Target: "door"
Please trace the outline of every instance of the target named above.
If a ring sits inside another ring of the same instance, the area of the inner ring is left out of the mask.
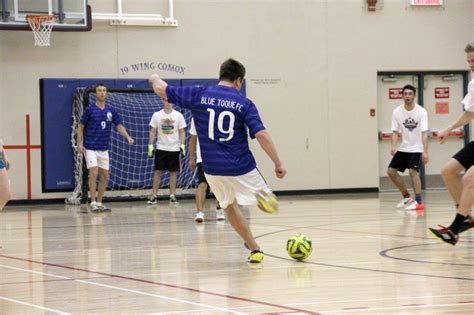
[[[429,142],[429,163],[425,165],[425,180],[427,189],[434,188],[444,188],[445,186],[440,174],[443,166],[450,158],[464,146],[464,129],[462,128],[457,132],[453,132],[451,136],[441,145],[436,136],[436,132],[447,127],[450,124],[463,113],[463,106],[461,102],[463,98],[463,87],[464,83],[462,74],[428,74],[423,76],[423,84],[424,88],[423,99],[424,106],[428,113],[429,125],[431,136]]]

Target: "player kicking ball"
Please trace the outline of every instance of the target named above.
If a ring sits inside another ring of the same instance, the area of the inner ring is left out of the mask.
[[[263,177],[257,168],[255,160],[249,148],[248,137],[256,138],[262,148],[274,163],[275,173],[278,178],[283,178],[287,173],[280,160],[275,147],[261,120],[255,104],[239,92],[242,86],[245,74],[245,67],[239,62],[233,59],[228,59],[220,66],[219,84],[209,87],[171,87],[156,74],[151,75],[149,79],[156,94],[168,101],[177,105],[190,109],[192,113],[200,145],[205,176],[221,207],[225,209],[226,217],[228,221],[245,242],[251,251],[247,261],[251,263],[259,263],[264,259],[264,255],[252,234],[247,221],[241,212],[238,205],[250,206],[259,204],[255,195],[263,190],[267,196],[273,196]],[[265,206],[270,205],[265,198],[261,203]],[[267,210],[274,211],[274,207],[267,207]]]
[[[442,171],[442,177],[455,204],[457,212],[455,218],[449,227],[441,226],[440,229],[429,228],[430,232],[442,241],[449,244],[454,245],[458,242],[459,234],[474,227],[474,221],[470,215],[471,208],[474,202],[474,141],[472,141],[452,157],[444,167]],[[468,92],[462,102],[465,110],[452,124],[438,133],[440,143],[444,143],[451,131],[465,125],[474,119],[474,79],[472,79],[468,86]],[[474,71],[474,43],[470,43],[465,48],[466,57],[471,71]],[[461,171],[466,171],[462,177],[460,175]]]

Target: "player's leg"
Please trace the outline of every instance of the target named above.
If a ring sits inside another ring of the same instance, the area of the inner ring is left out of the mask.
[[[196,214],[195,221],[199,223],[200,223],[204,221],[204,212],[203,214],[204,205],[206,198],[206,192],[208,188],[208,185],[206,180],[204,174],[202,167],[202,163],[197,164],[198,186],[196,190],[195,200],[196,204]]]
[[[453,199],[456,204],[457,211],[455,219],[449,227],[443,227],[439,229],[430,228],[429,230],[437,237],[444,242],[455,245],[458,239],[459,234],[474,227],[474,222],[469,214],[474,200],[474,167],[474,142],[471,142],[456,154],[452,158],[443,169],[443,178]],[[461,180],[458,179],[460,173],[463,169],[467,170]]]
[[[166,163],[166,168],[169,172],[170,176],[169,178],[170,192],[170,203],[177,205],[178,203],[176,196],[177,176],[177,174],[180,170],[180,152],[167,152]]]
[[[256,251],[260,251],[260,248],[251,232],[250,228],[246,219],[242,214],[236,201],[225,208],[228,221],[234,229],[245,242],[249,248],[252,252]]]
[[[164,162],[165,164],[164,157],[165,157],[162,150],[157,150],[155,151],[154,160],[154,169],[152,187],[152,192],[148,199],[147,204],[152,205],[157,204],[157,195],[161,180],[161,174],[164,167]]]
[[[105,193],[109,178],[109,156],[108,151],[100,151],[96,152],[98,168],[99,180],[97,200],[97,205],[101,211],[106,211],[106,210],[110,211],[110,209],[103,205],[102,201]]]
[[[390,163],[388,168],[387,173],[391,180],[399,190],[402,195],[402,200],[398,203],[396,207],[399,208],[405,207],[414,202],[407,188],[406,184],[403,179],[397,171],[404,172],[409,162],[407,158],[407,153],[403,152],[397,151]]]
[[[404,209],[409,210],[424,210],[425,207],[422,199],[421,192],[421,180],[419,171],[421,164],[421,153],[412,153],[411,155],[410,162],[408,166],[409,171],[409,175],[412,183],[415,195],[415,200],[416,202],[409,205]]]
[[[247,220],[243,216],[236,202],[235,187],[239,185],[237,181],[238,176],[216,176],[205,174],[208,183],[220,204],[225,210],[227,219],[235,230],[247,245],[247,246],[251,251],[248,261],[253,263],[257,263],[262,261],[264,257],[250,230]],[[256,199],[254,203],[256,204]]]
[[[452,157],[445,165],[442,170],[441,174],[448,191],[456,206],[458,206],[460,202],[462,190],[462,178],[460,174],[465,168],[461,163]]]
[[[89,190],[91,201],[90,206],[92,211],[94,212],[99,210],[97,205],[96,198],[97,182],[98,172],[98,168],[97,151],[90,150],[86,150],[85,158],[88,171],[88,182]]]
[[[9,183],[8,174],[6,168],[7,167],[1,167],[0,170],[0,209],[1,211],[11,197],[10,185]]]

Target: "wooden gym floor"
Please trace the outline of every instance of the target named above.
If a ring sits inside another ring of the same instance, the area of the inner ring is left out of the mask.
[[[252,265],[246,262],[248,251],[228,223],[215,221],[214,201],[207,201],[206,222],[199,224],[194,222],[194,202],[186,199],[177,207],[170,207],[163,201],[156,206],[146,206],[143,202],[109,203],[114,212],[107,214],[81,213],[79,208],[60,205],[8,206],[0,216],[0,314],[54,314],[81,313],[132,314],[143,313],[168,314],[474,314],[474,229],[464,233],[455,247],[441,243],[430,236],[426,227],[450,223],[454,214],[453,206],[446,192],[426,192],[427,209],[423,212],[396,210],[395,205],[400,197],[395,193],[285,197],[281,198],[281,212],[274,217],[254,209],[243,209],[244,214],[249,218],[252,230],[266,255],[262,264]],[[287,238],[295,233],[306,233],[313,241],[313,254],[305,263],[295,262],[286,255],[285,245]]]

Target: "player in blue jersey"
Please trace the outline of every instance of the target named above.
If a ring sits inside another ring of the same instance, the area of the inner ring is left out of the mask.
[[[7,158],[6,154],[4,150],[2,141],[0,139],[0,209],[1,211],[11,197],[10,186],[10,184],[7,171],[9,168],[9,162]]]
[[[249,148],[248,137],[257,138],[260,145],[274,163],[276,176],[281,179],[285,176],[286,171],[282,164],[269,134],[263,125],[256,107],[252,102],[239,92],[242,86],[245,74],[245,66],[233,59],[228,59],[221,65],[218,85],[209,87],[171,87],[156,74],[151,75],[149,79],[156,94],[168,101],[191,110],[199,139],[205,176],[220,205],[225,209],[228,221],[243,239],[251,251],[248,261],[256,264],[263,260],[264,255],[252,234],[246,220],[240,211],[238,205],[257,205],[256,194],[261,191],[271,192],[262,176],[256,167],[256,162]]]
[[[118,132],[127,140],[130,145],[135,142],[128,134],[122,122],[122,119],[115,109],[106,104],[107,88],[104,84],[96,84],[95,91],[97,100],[95,104],[90,104],[85,110],[81,118],[77,134],[77,142],[79,151],[85,155],[88,171],[89,169],[89,188],[91,200],[90,208],[92,212],[110,211],[110,209],[103,205],[102,201],[106,188],[109,177],[109,153],[108,153],[110,142],[112,123],[116,126]],[[97,198],[96,197],[96,183],[98,175],[100,175]]]

